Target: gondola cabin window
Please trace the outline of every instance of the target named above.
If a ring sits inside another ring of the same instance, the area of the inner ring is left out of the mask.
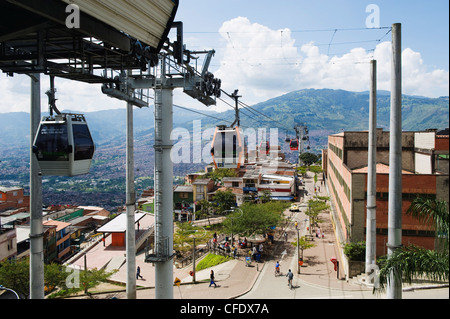
[[[87,125],[79,124],[73,124],[72,126],[75,149],[74,158],[75,161],[79,160],[83,160],[92,159],[94,152],[94,144]]]
[[[69,161],[69,155],[71,152],[71,148],[68,144],[68,133],[66,125],[58,124],[42,124],[36,141],[35,146],[38,150],[36,154],[38,159],[44,161]]]

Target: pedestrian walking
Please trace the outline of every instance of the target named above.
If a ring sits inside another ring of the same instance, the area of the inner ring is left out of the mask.
[[[143,279],[143,278],[140,274],[140,267],[138,266],[137,268],[136,279]]]
[[[286,242],[287,242],[288,235],[287,232],[284,232],[285,243]]]
[[[290,268],[288,272],[286,275],[287,278],[288,276],[288,285],[292,290],[293,285],[292,287],[292,281],[294,276]]]
[[[256,262],[256,256],[258,252],[257,251],[256,246],[253,246],[252,252],[253,258]]]
[[[210,282],[209,287],[214,284],[214,287],[218,287],[217,286],[215,282],[214,272],[215,271],[211,270],[210,277]]]

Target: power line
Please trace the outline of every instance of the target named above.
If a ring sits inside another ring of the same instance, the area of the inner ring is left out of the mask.
[[[223,119],[210,115],[206,114],[196,110],[191,109],[177,105],[173,104],[173,106],[178,108],[182,109],[195,113],[208,117],[221,121],[226,121],[224,122],[232,123],[231,121]]]
[[[383,27],[371,28],[343,28],[321,29],[316,29],[294,30],[288,30],[292,33],[326,32],[334,32],[335,30],[340,31],[363,31],[376,30],[391,29],[391,26],[381,26]],[[228,34],[226,35],[233,34],[243,34],[266,33],[277,32],[280,30],[269,30],[267,31],[188,31],[183,33],[188,34]]]

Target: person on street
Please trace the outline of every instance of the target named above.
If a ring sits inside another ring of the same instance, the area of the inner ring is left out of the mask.
[[[214,272],[215,271],[211,270],[210,277],[210,282],[209,287],[214,284],[215,289],[217,286],[214,280],[215,280],[214,276]]]
[[[275,273],[276,275],[280,275],[280,265],[278,260],[275,265]]]
[[[140,274],[140,267],[138,266],[137,268],[136,279],[143,279],[143,278]]]
[[[286,275],[288,278],[288,286],[292,287],[292,283],[293,277],[294,276],[290,268],[288,272]]]

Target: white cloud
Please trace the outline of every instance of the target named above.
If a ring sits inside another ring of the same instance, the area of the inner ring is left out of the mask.
[[[108,97],[101,92],[101,86],[98,84],[89,84],[77,81],[72,81],[56,77],[55,79],[56,95],[57,99],[56,104],[59,110],[69,110],[82,113],[119,108],[126,108],[125,102]],[[14,77],[8,77],[4,74],[0,74],[0,113],[13,112],[30,112],[30,104],[31,80],[29,76],[25,75],[14,75]],[[41,112],[48,112],[48,98],[45,93],[50,87],[49,77],[41,74]]]
[[[352,91],[364,91],[369,89],[370,73],[370,60],[377,59],[378,90],[390,90],[391,58],[391,45],[390,41],[379,43],[373,53],[357,47],[340,56],[329,56],[321,52],[318,46],[312,42],[300,45],[295,43],[289,29],[277,30],[272,30],[263,25],[250,22],[247,18],[239,17],[224,23],[219,31],[226,43],[224,54],[219,69],[215,72],[215,76],[222,79],[223,88],[231,93],[235,88],[239,88],[242,95],[242,100],[248,104],[252,104],[266,100],[291,91],[307,88],[321,88],[342,89]],[[448,95],[449,83],[449,71],[437,69],[432,70],[424,63],[419,52],[407,48],[402,51],[402,74],[403,94],[419,95],[434,97]]]
[[[222,79],[222,89],[229,93],[238,88],[243,102],[250,105],[296,90],[308,88],[321,88],[342,89],[352,91],[364,91],[369,89],[370,71],[370,59],[377,59],[377,85],[379,90],[390,90],[391,82],[391,41],[379,43],[373,52],[357,47],[342,55],[329,56],[320,50],[320,46],[313,42],[297,43],[289,29],[273,30],[261,24],[252,22],[243,16],[224,22],[219,32],[223,46],[213,59],[214,64],[220,63],[217,69],[210,69],[216,77]],[[434,97],[448,95],[449,85],[449,71],[436,68],[426,64],[420,53],[404,47],[402,54],[402,85],[404,94],[419,95]],[[108,97],[101,92],[100,86],[56,78],[57,104],[60,109],[70,109],[74,111],[84,112],[117,108],[125,108],[125,102]],[[22,111],[29,112],[30,104],[30,80],[28,76],[18,75],[10,78],[0,73],[0,113]],[[179,89],[174,91],[174,104],[205,110],[205,106],[189,97]],[[49,88],[48,76],[41,76],[42,111],[47,110],[47,97],[44,92]],[[200,39],[190,34],[186,39],[192,38],[196,47],[211,47],[210,39],[202,45]],[[217,105],[207,108],[220,111],[230,110],[230,106],[218,100]],[[233,101],[223,95],[223,99],[233,105]]]

